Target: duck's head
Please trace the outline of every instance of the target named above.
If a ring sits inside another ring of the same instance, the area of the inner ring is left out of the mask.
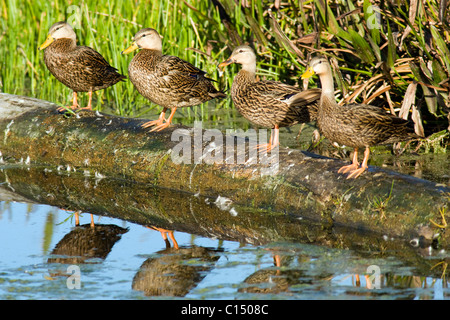
[[[162,38],[156,30],[151,28],[145,28],[137,32],[134,37],[134,41],[131,46],[124,50],[121,54],[127,54],[137,49],[148,49],[153,50],[162,51],[162,43],[161,38]]]
[[[247,68],[256,69],[256,56],[254,50],[250,47],[246,45],[241,45],[243,46],[236,47],[233,51],[229,59],[219,64],[218,66],[221,70],[225,67],[233,63],[241,64],[243,67],[243,69],[249,69]]]
[[[42,50],[49,46],[52,42],[58,39],[64,38],[68,38],[74,40],[72,41],[76,41],[76,35],[73,29],[68,23],[62,21],[56,23],[52,25],[49,31],[49,33],[46,40],[39,48],[39,50]]]
[[[317,56],[312,58],[309,64],[309,67],[304,74],[302,74],[301,78],[304,79],[310,78],[312,75],[316,74],[319,76],[327,74],[331,71],[330,65],[328,61],[325,57],[321,56]]]

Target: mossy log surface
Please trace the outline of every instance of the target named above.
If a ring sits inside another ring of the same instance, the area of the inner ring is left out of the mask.
[[[158,133],[151,133],[140,126],[147,120],[118,117],[89,111],[80,111],[76,115],[66,116],[56,111],[56,105],[40,100],[0,93],[0,129],[3,133],[0,143],[4,169],[0,175],[5,188],[29,200],[69,209],[116,217],[146,225],[153,225],[213,237],[259,244],[268,242],[290,240],[311,242],[339,247],[366,245],[372,247],[386,246],[386,239],[397,239],[405,245],[414,236],[429,240],[438,233],[441,247],[448,247],[449,233],[433,225],[430,221],[442,222],[441,212],[448,213],[449,187],[374,167],[355,180],[348,180],[336,172],[345,162],[297,150],[280,148],[277,174],[262,175],[262,163],[238,164],[206,164],[196,157],[196,151],[192,150],[192,164],[177,164],[172,161],[172,149],[180,142],[171,140],[173,130],[184,129],[193,136],[195,129],[176,125]],[[208,150],[211,141],[203,141],[202,150]]]

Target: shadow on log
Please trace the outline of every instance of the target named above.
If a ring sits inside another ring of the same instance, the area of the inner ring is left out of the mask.
[[[0,145],[4,165],[21,163],[32,168],[25,174],[11,173],[25,170],[19,168],[11,168],[1,173],[1,178],[20,195],[34,201],[97,214],[105,214],[147,225],[155,225],[196,234],[252,243],[264,243],[283,240],[303,241],[342,247],[359,245],[370,233],[383,243],[382,237],[406,240],[419,237],[431,241],[439,235],[440,246],[448,247],[449,234],[430,223],[430,219],[440,222],[447,209],[449,201],[449,187],[374,167],[355,180],[347,180],[336,172],[343,162],[298,150],[280,148],[276,162],[267,162],[268,158],[258,157],[258,161],[252,161],[251,141],[238,138],[223,137],[223,142],[239,142],[230,149],[216,147],[221,144],[216,138],[213,145],[205,132],[182,126],[174,126],[159,133],[150,133],[139,126],[146,120],[119,117],[82,110],[77,115],[67,116],[58,113],[54,104],[31,98],[0,94],[0,129],[3,133]],[[212,147],[223,161],[218,164],[208,164],[203,160]],[[244,141],[248,142],[245,150],[246,164],[234,164],[240,155],[239,145]],[[183,148],[184,163],[176,163],[182,141],[189,141],[190,154]],[[71,174],[71,182],[64,181],[64,174]]]

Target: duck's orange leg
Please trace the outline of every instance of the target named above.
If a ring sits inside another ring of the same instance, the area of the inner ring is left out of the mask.
[[[158,126],[162,124],[166,121],[165,116],[165,114],[168,108],[163,108],[163,109],[158,119],[159,120],[155,120],[149,121],[141,125],[142,128],[145,128],[153,126]]]
[[[161,131],[166,128],[169,127],[172,121],[175,114],[177,108],[175,107],[174,106],[171,110],[171,112],[167,120],[164,122],[160,124],[155,126],[150,132],[157,131]]]
[[[79,216],[80,211],[76,211],[75,213],[74,211],[75,219],[75,226],[79,226],[80,225]],[[93,214],[90,214],[91,218],[91,221],[90,225],[91,227],[95,227],[94,219]]]
[[[352,159],[352,164],[341,167],[338,171],[338,173],[342,173],[353,172],[353,171],[358,169],[359,168],[358,155],[358,148],[355,148],[354,151]]]
[[[79,226],[80,222],[79,221],[79,211],[75,211],[77,212],[74,212],[75,218],[75,226]]]
[[[260,151],[264,150],[265,149],[268,153],[279,145],[279,126],[277,125],[276,124],[273,130],[272,128],[271,136],[269,142],[270,143],[262,144],[258,144],[255,148]]]
[[[174,248],[177,249],[179,249],[178,243],[177,242],[174,236],[174,235],[173,231],[167,231],[170,239],[172,240]]]
[[[356,178],[360,176],[367,168],[368,170],[368,161],[370,153],[370,148],[368,147],[366,147],[364,154],[364,158],[360,168],[357,169],[352,171],[351,172],[347,179]]]
[[[168,108],[165,107],[161,113],[158,119],[159,120],[155,120],[147,122],[142,125],[143,128],[154,126],[154,127],[150,132],[156,131],[160,131],[170,126],[177,108],[175,107],[171,109],[171,112],[168,119],[166,121],[165,116],[165,114]]]
[[[281,267],[281,259],[280,255],[276,254],[273,256],[274,264],[277,267]]]
[[[88,93],[89,98],[88,101],[88,105],[85,107],[79,109],[81,110],[92,110],[92,97],[93,93],[94,92],[90,91]]]
[[[78,108],[77,96],[77,92],[73,91],[73,93],[72,106],[62,107],[57,108],[57,111],[61,112],[66,110],[68,108],[73,110]]]

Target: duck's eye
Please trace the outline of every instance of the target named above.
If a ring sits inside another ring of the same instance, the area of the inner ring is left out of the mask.
[[[239,50],[239,53],[243,53],[244,51],[243,50]]]

